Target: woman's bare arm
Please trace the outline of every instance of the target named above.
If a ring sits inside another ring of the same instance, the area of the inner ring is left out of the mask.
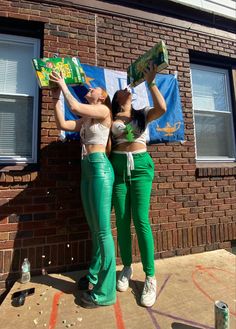
[[[145,69],[144,72],[145,80],[146,80],[153,99],[153,108],[148,112],[147,117],[147,121],[148,123],[158,118],[163,115],[166,111],[166,103],[164,98],[155,83],[155,78],[157,70],[157,66],[150,63],[150,67],[149,69]]]
[[[65,120],[64,115],[61,108],[62,104],[60,98],[60,89],[58,88],[52,90],[52,95],[54,107],[54,110],[55,120],[57,128],[62,130],[69,131],[80,131],[83,121],[83,119],[73,120]]]
[[[102,104],[85,104],[79,103],[69,90],[62,76],[55,72],[51,72],[53,73],[50,76],[50,80],[57,83],[57,84],[61,90],[68,105],[70,109],[73,113],[83,117],[88,117],[102,120],[106,118],[109,114],[110,111],[109,111],[108,107]]]

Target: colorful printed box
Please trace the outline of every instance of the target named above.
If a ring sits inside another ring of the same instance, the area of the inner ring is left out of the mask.
[[[157,72],[159,72],[164,69],[168,66],[168,54],[166,46],[164,42],[162,40],[151,49],[143,55],[139,57],[136,61],[129,66],[127,70],[127,84],[129,85],[130,84],[132,88],[138,85],[144,81],[144,77],[143,70],[148,66],[151,61],[155,64],[157,64]]]
[[[49,81],[49,77],[50,73],[54,70],[57,72],[62,72],[65,79],[66,84],[72,85],[81,84],[85,84],[85,74],[80,62],[79,58],[75,57],[66,57],[64,58],[56,57],[54,58],[33,58],[32,60],[33,66],[35,70],[38,83],[40,88],[52,88],[56,86],[53,82]]]

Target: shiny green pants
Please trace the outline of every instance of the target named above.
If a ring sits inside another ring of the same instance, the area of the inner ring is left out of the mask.
[[[150,200],[152,185],[152,181],[154,177],[154,165],[149,153],[146,152],[134,154],[121,154],[113,152],[110,157],[110,160],[113,166],[115,176],[115,180],[113,188],[113,204],[115,209],[119,248],[122,260],[124,266],[130,266],[132,262],[132,250],[131,225],[131,217],[132,217],[136,232],[144,273],[145,271],[146,276],[154,276],[155,272],[154,267],[154,244],[152,232],[149,220],[149,214]],[[130,170],[130,176],[127,167],[128,155],[133,157],[134,168]]]
[[[114,179],[114,173],[111,165],[105,153],[97,152],[85,156],[81,161],[81,195],[86,218],[92,235],[92,259],[88,276],[90,282],[94,284],[94,287],[91,293],[91,295],[95,302],[100,305],[109,305],[116,302],[116,264],[114,244],[110,222],[111,207],[112,191]]]

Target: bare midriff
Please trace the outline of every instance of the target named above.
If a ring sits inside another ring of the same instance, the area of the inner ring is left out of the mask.
[[[135,142],[129,143],[131,142],[126,142],[115,146],[112,150],[113,151],[114,151],[131,152],[140,150],[144,150],[146,149],[146,145],[145,145],[141,143]]]
[[[105,154],[106,148],[103,144],[99,144],[93,145],[95,144],[91,144],[89,145],[85,145],[86,150],[88,154],[93,153],[100,152],[104,152]]]

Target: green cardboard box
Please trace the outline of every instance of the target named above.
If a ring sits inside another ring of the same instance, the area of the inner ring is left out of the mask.
[[[66,84],[72,85],[81,84],[85,84],[85,74],[80,62],[79,58],[75,57],[66,57],[64,58],[56,57],[54,58],[33,58],[32,61],[35,71],[38,82],[40,88],[52,88],[56,87],[56,84],[50,81],[49,82],[49,77],[50,73],[54,70],[58,72],[62,72],[65,79]]]
[[[165,43],[161,41],[158,43],[152,48],[144,54],[138,58],[135,62],[130,65],[127,70],[127,84],[131,86],[132,87],[134,87],[138,85],[144,81],[144,77],[143,70],[148,66],[151,61],[155,64],[157,64],[157,72],[159,72],[164,69],[168,66],[168,52]]]

